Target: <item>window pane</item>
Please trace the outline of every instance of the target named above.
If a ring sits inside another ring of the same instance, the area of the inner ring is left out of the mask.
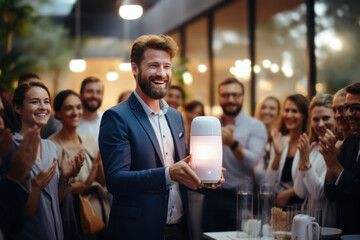
[[[254,70],[256,73],[256,101],[266,96],[271,95],[278,97],[282,101],[287,95],[297,93],[307,94],[306,57],[306,35],[307,31],[306,22],[306,5],[304,0],[258,0],[256,12],[256,66]]]
[[[316,90],[319,92],[326,92],[333,93],[351,83],[359,82],[360,76],[360,70],[358,62],[360,61],[360,50],[358,44],[360,37],[360,1],[356,0],[344,0],[340,1],[330,0],[315,0],[316,28],[316,35],[315,39],[317,66],[317,81]]]
[[[188,99],[194,99],[202,102],[206,109],[206,114],[210,114],[209,111],[210,98],[209,93],[210,86],[209,69],[208,42],[208,22],[207,17],[203,17],[198,20],[186,26],[185,31],[185,44],[186,48],[185,56],[187,61],[188,61],[185,65],[188,72],[184,75],[185,87],[186,92],[188,95]]]
[[[250,106],[249,81],[250,77],[249,56],[249,52],[248,48],[249,44],[248,33],[248,21],[247,0],[239,0],[231,3],[218,10],[214,13],[214,26],[213,43],[214,65],[214,76],[216,93],[214,97],[216,102],[218,102],[217,87],[220,82],[226,78],[231,77],[235,77],[243,83],[245,88],[245,98],[243,107],[248,115],[250,112]],[[215,108],[213,114],[221,113],[220,108]]]

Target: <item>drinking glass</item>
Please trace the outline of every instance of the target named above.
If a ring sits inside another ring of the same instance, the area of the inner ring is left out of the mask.
[[[271,210],[274,206],[274,188],[272,185],[268,184],[262,184],[259,186],[258,201],[258,205],[259,219],[261,220],[260,237],[261,235],[264,239],[273,237],[273,230],[271,222]]]
[[[237,237],[247,238],[253,235],[255,231],[256,225],[254,222],[253,215],[253,196],[251,183],[250,185],[249,182],[243,182],[238,186],[237,197],[237,204],[236,225]]]

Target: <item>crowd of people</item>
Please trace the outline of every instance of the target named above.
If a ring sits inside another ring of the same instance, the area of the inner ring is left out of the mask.
[[[355,83],[341,89],[333,96],[329,94],[318,94],[310,100],[300,94],[293,94],[286,97],[283,103],[275,96],[268,96],[258,102],[254,116],[247,116],[242,108],[245,94],[244,85],[235,78],[226,78],[218,86],[218,100],[223,112],[219,118],[222,127],[223,161],[222,175],[217,184],[203,184],[191,167],[191,156],[189,150],[191,121],[196,117],[205,115],[204,106],[201,102],[193,99],[187,101],[184,89],[178,85],[172,84],[171,60],[175,55],[178,47],[171,37],[163,35],[144,35],[134,41],[130,54],[131,65],[136,84],[135,90],[122,93],[119,97],[117,105],[102,113],[100,109],[104,88],[99,78],[89,77],[83,80],[79,93],[69,89],[59,92],[52,101],[49,90],[36,74],[21,75],[12,98],[2,90],[0,96],[0,239],[148,239],[161,240],[202,239],[202,232],[231,231],[236,230],[236,198],[239,184],[246,183],[255,195],[260,184],[271,184],[274,188],[276,206],[285,209],[289,206],[296,206],[310,214],[321,209],[321,225],[327,227],[337,227],[343,230],[343,234],[360,234],[357,216],[360,212],[360,147],[360,83]],[[84,202],[103,223],[102,227],[89,231],[84,220]]]

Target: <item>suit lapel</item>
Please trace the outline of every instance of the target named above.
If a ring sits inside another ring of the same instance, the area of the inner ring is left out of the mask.
[[[129,103],[133,113],[144,130],[147,134],[157,154],[160,159],[163,166],[165,166],[164,161],[156,135],[148,118],[148,117],[143,109],[142,105],[140,103],[137,99],[133,92],[129,98]]]

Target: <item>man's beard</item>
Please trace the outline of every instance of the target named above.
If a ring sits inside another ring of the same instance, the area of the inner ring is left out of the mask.
[[[93,112],[97,111],[100,107],[102,102],[101,102],[97,105],[94,107],[89,105],[86,100],[83,100],[82,103],[84,108],[85,108],[91,112]]]
[[[161,89],[160,88],[158,89],[152,87],[151,84],[152,81],[157,79],[161,79],[161,77],[151,76],[150,76],[148,80],[143,77],[141,68],[140,70],[139,68],[138,81],[138,83],[140,87],[141,90],[148,96],[153,99],[162,99],[166,94],[169,88],[170,82],[170,81],[165,82],[166,85],[165,88]],[[169,79],[165,79],[165,81],[167,80]]]
[[[242,109],[242,105],[234,104],[226,104],[226,105],[222,105],[221,107],[224,113],[225,114],[229,116],[235,116],[239,114]],[[232,112],[226,110],[226,107],[228,106],[235,106],[237,107],[234,111],[230,111]]]

